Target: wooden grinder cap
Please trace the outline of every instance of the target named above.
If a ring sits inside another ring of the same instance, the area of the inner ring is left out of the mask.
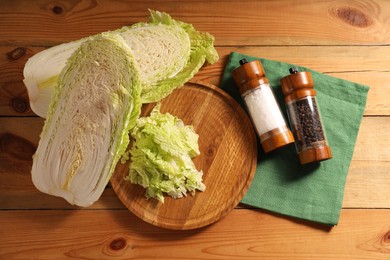
[[[265,76],[265,72],[263,67],[260,62],[256,60],[249,62],[244,58],[240,60],[240,66],[232,72],[233,77],[239,89],[241,95],[250,90],[256,89],[263,84],[269,83],[268,79]]]
[[[290,72],[291,74],[285,77],[280,80],[283,93],[286,97],[287,102],[308,96],[315,96],[316,92],[314,89],[314,83],[310,72],[300,72],[295,68],[290,68]]]

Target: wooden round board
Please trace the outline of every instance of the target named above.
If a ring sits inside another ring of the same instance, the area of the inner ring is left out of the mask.
[[[188,125],[192,125],[199,136],[199,147],[201,154],[193,159],[196,168],[203,171],[203,181],[207,188],[204,192],[196,191],[194,196],[189,194],[185,197],[180,199],[173,199],[167,195],[163,197],[166,202],[162,203],[154,199],[145,199],[145,189],[139,185],[135,185],[123,179],[127,176],[129,165],[119,163],[111,180],[112,186],[119,198],[130,211],[145,221],[157,226],[170,229],[183,230],[199,228],[215,222],[226,215],[237,206],[251,184],[256,169],[257,153],[257,142],[254,130],[247,115],[235,100],[218,88],[209,84],[198,82],[191,82],[186,84],[161,101],[161,113],[167,112],[180,118]],[[143,115],[148,114],[154,105],[147,105],[143,110]]]

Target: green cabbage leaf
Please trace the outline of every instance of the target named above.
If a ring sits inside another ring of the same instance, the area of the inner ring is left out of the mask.
[[[205,191],[205,186],[202,181],[203,172],[197,170],[192,160],[192,158],[200,154],[198,146],[198,136],[195,132],[192,126],[185,125],[183,121],[169,113],[161,114],[159,110],[159,106],[156,106],[148,117],[140,117],[137,121],[131,135],[135,140],[130,151],[131,161],[129,174],[125,179],[132,183],[140,185],[146,189],[146,198],[154,198],[164,203],[164,192],[173,198],[181,198],[189,192],[194,195],[196,190]]]

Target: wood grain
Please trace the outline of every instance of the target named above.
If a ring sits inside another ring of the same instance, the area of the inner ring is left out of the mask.
[[[343,203],[343,208],[383,208],[381,209],[389,208],[390,202],[390,178],[389,174],[390,170],[390,161],[376,161],[360,160],[362,161],[352,160],[346,182]]]
[[[389,72],[390,42],[390,3],[386,0],[325,1],[321,0],[300,1],[274,0],[197,1],[189,0],[178,1],[74,0],[16,0],[10,1],[2,0],[0,4],[0,259],[183,259],[187,258],[206,259],[390,259],[390,151],[388,147],[390,140],[390,76]],[[212,66],[205,66],[194,78],[218,85],[229,53],[235,51],[250,55],[302,65],[326,74],[370,86],[365,114],[359,133],[345,188],[343,208],[338,226],[331,228],[263,211],[238,207],[213,225],[191,231],[174,231],[158,228],[143,221],[128,211],[119,200],[109,184],[100,200],[91,207],[83,210],[67,204],[64,200],[38,192],[31,183],[31,156],[35,151],[43,120],[34,116],[29,107],[27,94],[22,82],[24,64],[31,55],[51,46],[148,19],[148,8],[169,12],[176,19],[191,23],[198,29],[214,34],[220,60]]]
[[[29,106],[29,101],[26,89],[22,81],[23,79],[23,69],[25,64],[29,57],[42,50],[42,48],[32,48],[8,46],[0,46],[0,69],[1,73],[0,82],[0,115],[3,116],[14,115],[18,116],[25,115],[34,115]]]
[[[287,62],[307,67],[332,76],[363,84],[370,86],[365,115],[390,115],[390,101],[387,96],[390,96],[390,87],[387,83],[390,79],[389,73],[386,68],[388,62],[382,57],[390,57],[390,47],[358,46],[327,46],[323,47],[313,46],[286,46],[282,47],[218,47],[217,50],[220,56],[220,60],[216,64],[205,66],[198,72],[195,79],[208,82],[217,86],[220,84],[222,74],[229,54],[233,51],[237,51],[246,54],[276,60]],[[0,77],[0,115],[9,116],[32,116],[34,114],[29,107],[27,92],[22,82],[23,76],[23,67],[28,58],[34,54],[44,49],[36,47],[20,47],[27,49],[20,58],[13,60],[8,59],[7,54],[15,52],[19,47],[8,46],[0,46],[0,69],[2,72],[2,77]]]
[[[0,211],[0,259],[24,259],[32,257],[42,259],[244,259],[344,259],[361,259],[380,260],[389,259],[390,251],[390,210],[342,210],[340,226],[332,228],[284,217],[259,210],[237,209],[213,225],[196,230],[184,231],[175,231],[159,228],[142,221],[126,210],[104,210],[94,211],[88,210],[10,211]]]
[[[353,160],[363,161],[390,162],[390,157],[389,150],[386,144],[390,144],[390,117],[368,117],[363,120],[357,137],[359,144],[355,148],[353,156]]]
[[[11,117],[0,117],[0,174],[1,178],[0,185],[0,209],[37,209],[42,208],[77,209],[61,199],[38,192],[32,184],[30,175],[32,162],[31,156],[35,151],[39,138],[39,134],[43,125],[43,119],[34,117],[27,117],[16,120]],[[390,151],[384,143],[390,143],[390,117],[364,117],[362,122],[348,175],[345,191],[344,207],[353,208],[389,208],[390,187]],[[116,197],[111,187],[108,187],[103,194],[101,199],[90,208],[124,208]],[[25,151],[22,155],[19,150]],[[27,196],[32,200],[26,200]]]
[[[390,26],[388,22],[390,7],[385,0],[369,1],[324,1],[320,0],[300,2],[293,2],[286,0],[268,1],[227,1],[222,5],[217,1],[169,1],[162,4],[153,0],[143,1],[98,1],[85,0],[79,1],[19,0],[10,5],[8,1],[0,1],[0,41],[4,43],[38,45],[52,45],[142,21],[146,21],[148,17],[148,8],[168,12],[176,19],[190,23],[200,30],[209,32],[215,36],[217,45],[236,45],[242,43],[246,45],[381,45],[390,43]]]
[[[166,195],[163,204],[153,199],[145,200],[145,189],[138,185],[134,185],[124,179],[128,174],[129,165],[118,165],[110,183],[120,199],[129,210],[142,219],[159,227],[182,230],[193,229],[208,225],[222,218],[237,206],[250,186],[255,173],[257,162],[257,139],[249,118],[237,102],[227,94],[215,86],[199,82],[189,82],[161,101],[161,113],[169,113],[180,118],[187,125],[191,125],[199,136],[199,145],[200,155],[193,159],[196,168],[203,171],[203,182],[207,188],[204,192],[197,191],[193,196],[189,195],[180,199],[173,199]],[[144,114],[148,115],[153,106],[149,105]]]

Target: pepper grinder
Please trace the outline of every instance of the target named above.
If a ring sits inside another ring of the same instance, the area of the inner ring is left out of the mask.
[[[310,72],[299,72],[297,68],[290,68],[290,75],[287,76],[281,79],[282,90],[285,96],[285,103],[286,101],[288,115],[291,127],[296,141],[295,144],[299,157],[300,163],[304,164],[326,160],[332,158],[331,151],[327,141],[320,115],[319,108],[317,103],[313,80]]]
[[[239,67],[235,69],[232,73],[241,95],[245,103],[247,110],[258,135],[265,154],[291,143],[294,142],[293,134],[287,126],[285,119],[276,100],[273,92],[268,80],[265,76],[265,73],[261,63],[257,60],[249,62],[245,59],[241,59]]]

